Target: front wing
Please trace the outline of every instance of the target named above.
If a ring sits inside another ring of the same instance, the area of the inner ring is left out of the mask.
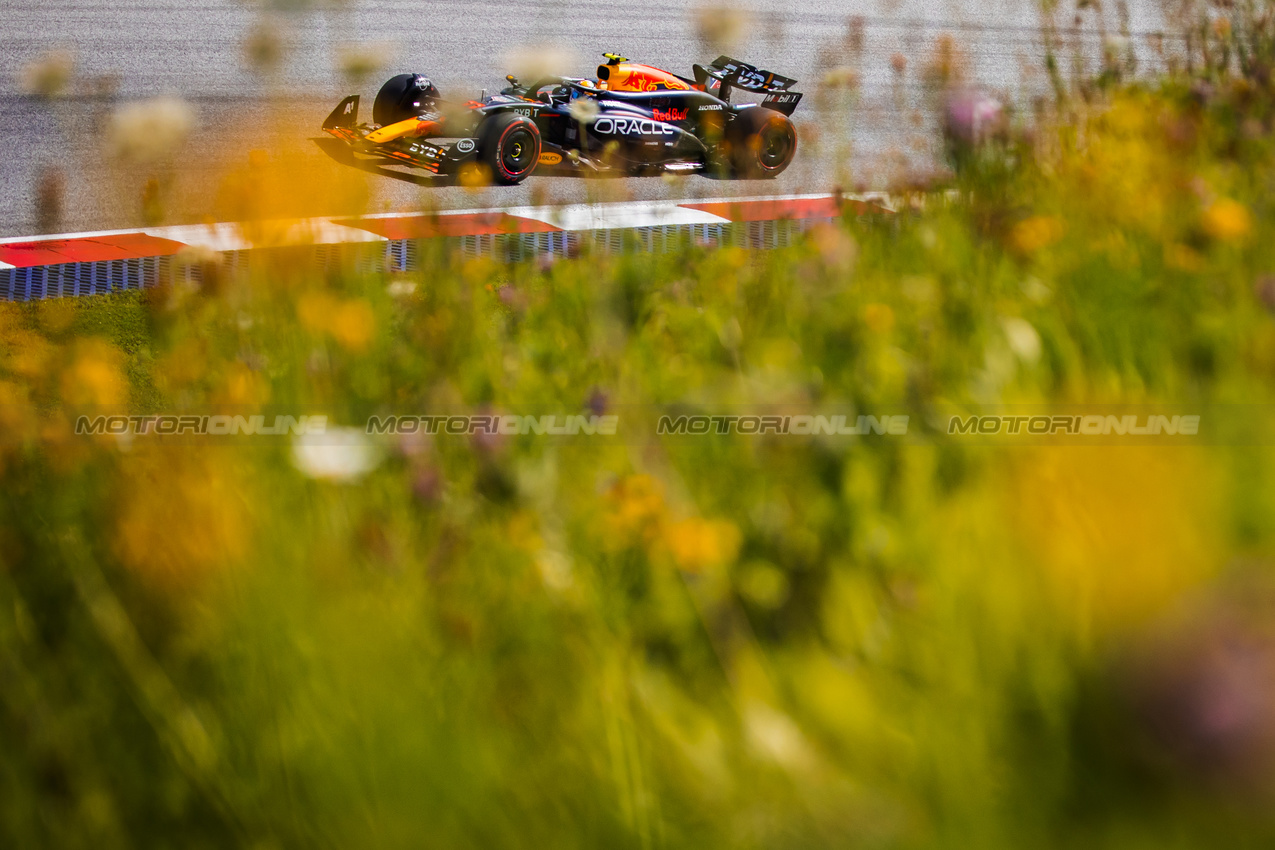
[[[421,169],[433,174],[453,174],[464,164],[477,158],[477,141],[471,138],[444,139],[407,136],[380,142],[368,137],[373,131],[357,122],[360,97],[356,95],[342,101],[323,124],[323,131],[345,143],[352,153],[367,160],[384,164],[405,165]]]

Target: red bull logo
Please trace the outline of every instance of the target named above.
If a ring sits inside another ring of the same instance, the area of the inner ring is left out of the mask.
[[[653,115],[655,120],[668,123],[686,120],[688,113],[687,109],[680,110],[673,108],[663,111],[658,109],[654,110]]]
[[[602,66],[598,67],[599,79],[607,81],[611,91],[640,92],[669,91],[685,91],[691,89],[688,84],[670,73],[650,66],[635,64],[620,64],[613,66]]]

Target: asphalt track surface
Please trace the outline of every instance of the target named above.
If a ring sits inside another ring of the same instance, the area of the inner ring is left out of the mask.
[[[719,44],[705,39],[694,4],[660,0],[347,0],[346,4],[300,0],[0,0],[0,237],[38,233],[37,186],[41,172],[60,171],[65,189],[56,231],[82,231],[139,226],[145,222],[144,187],[153,180],[151,215],[162,209],[162,224],[179,224],[256,215],[336,215],[354,212],[578,202],[589,200],[704,198],[878,187],[907,170],[924,170],[936,161],[934,100],[923,82],[922,68],[934,60],[939,36],[950,33],[967,56],[969,77],[1021,104],[1048,90],[1040,65],[1040,18],[1033,0],[937,3],[912,0],[781,2],[755,0],[723,4],[747,11],[748,22],[731,55],[798,79],[807,98],[794,117],[804,138],[795,165],[775,181],[723,181],[701,177],[588,180],[570,177],[533,177],[521,186],[471,190],[421,177],[372,175],[339,165],[311,142],[328,111],[347,93],[373,94],[388,75],[407,70],[431,74],[447,99],[464,99],[503,85],[503,76],[530,56],[562,65],[560,73],[586,75],[607,50],[682,73],[717,56]],[[123,165],[107,151],[111,118],[122,104],[163,95],[180,97],[195,109],[195,130],[177,155],[146,166]],[[48,102],[24,94],[23,69],[58,47],[75,53],[75,71],[67,96]],[[258,26],[275,33],[284,46],[282,65],[272,72],[255,71],[245,59],[245,42]],[[377,45],[383,68],[354,86],[339,70],[341,50],[348,45]],[[1131,0],[1128,27],[1137,34],[1166,28],[1156,0]],[[859,93],[815,96],[830,68],[855,68]],[[1096,56],[1101,44],[1091,12],[1073,39],[1085,55]],[[1154,61],[1143,37],[1130,40],[1144,67]],[[908,59],[901,76],[891,66],[895,53]],[[851,20],[861,21],[858,49]]]

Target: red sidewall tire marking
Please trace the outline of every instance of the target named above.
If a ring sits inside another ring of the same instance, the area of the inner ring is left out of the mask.
[[[503,154],[505,141],[510,133],[523,127],[524,121],[519,121],[509,125],[502,135],[497,145],[497,165],[507,178],[515,178],[528,173],[535,167],[539,160],[541,145],[539,134],[535,132],[530,133],[535,141],[534,154],[528,167],[520,172],[510,172],[505,166]]]

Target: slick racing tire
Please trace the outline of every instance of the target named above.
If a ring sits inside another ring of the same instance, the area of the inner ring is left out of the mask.
[[[529,119],[504,111],[489,118],[479,128],[479,157],[490,169],[494,181],[504,185],[513,185],[521,182],[532,173],[538,163],[542,149],[541,135],[535,123]]]
[[[420,110],[409,101],[408,96],[413,91],[416,78],[415,74],[400,74],[390,79],[382,86],[375,99],[373,109],[373,119],[376,124],[385,127],[417,116]]]
[[[788,117],[776,111],[759,106],[748,108],[740,112],[727,128],[726,138],[730,164],[736,176],[748,179],[761,179],[774,178],[784,171],[793,160],[797,146],[796,129]]]

